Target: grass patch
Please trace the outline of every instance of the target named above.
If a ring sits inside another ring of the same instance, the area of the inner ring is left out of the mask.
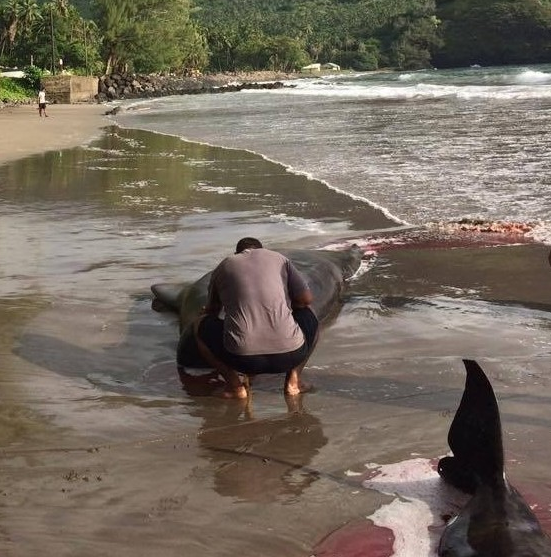
[[[0,102],[24,102],[35,99],[35,91],[26,86],[22,78],[0,77]]]

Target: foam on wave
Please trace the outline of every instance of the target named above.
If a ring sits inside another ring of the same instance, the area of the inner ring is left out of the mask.
[[[407,87],[402,85],[384,85],[362,86],[358,85],[322,86],[303,85],[292,89],[282,89],[273,91],[274,94],[335,97],[381,100],[417,100],[447,98],[455,98],[464,100],[477,99],[499,99],[503,100],[540,99],[551,99],[551,88],[536,88],[528,86],[472,86],[442,85],[422,83]],[[251,91],[250,94],[258,93],[258,91]]]
[[[530,70],[526,70],[515,77],[515,82],[523,84],[538,84],[547,83],[551,82],[551,73],[540,71]]]

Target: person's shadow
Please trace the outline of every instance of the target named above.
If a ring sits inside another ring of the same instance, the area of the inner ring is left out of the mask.
[[[198,438],[202,453],[210,462],[213,468],[215,491],[221,495],[247,501],[266,502],[282,499],[286,500],[296,498],[319,478],[320,474],[309,465],[328,440],[323,433],[320,420],[303,409],[301,397],[286,397],[288,414],[256,420],[253,415],[252,400],[217,400],[213,397],[203,396],[219,388],[214,377],[203,376],[182,378],[183,387],[194,399],[196,405],[190,414],[202,418],[203,422]]]

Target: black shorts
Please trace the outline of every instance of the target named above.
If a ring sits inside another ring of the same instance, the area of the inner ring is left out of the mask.
[[[217,358],[236,371],[247,374],[286,373],[299,365],[307,359],[312,351],[316,341],[318,329],[318,322],[317,318],[310,308],[303,308],[293,311],[293,317],[303,332],[305,339],[304,344],[296,350],[290,352],[275,354],[249,355],[237,355],[226,350],[223,344],[223,320],[211,315],[206,315],[199,324],[198,335],[201,340]]]

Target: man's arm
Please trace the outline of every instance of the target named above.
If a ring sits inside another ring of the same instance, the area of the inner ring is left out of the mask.
[[[204,308],[204,312],[208,314],[217,315],[219,314],[222,308],[222,304],[218,293],[214,279],[214,273],[210,281],[208,289],[208,294],[206,306]]]
[[[307,283],[304,278],[292,263],[289,260],[288,265],[288,289],[292,307],[294,309],[307,307],[313,303],[313,295]]]

